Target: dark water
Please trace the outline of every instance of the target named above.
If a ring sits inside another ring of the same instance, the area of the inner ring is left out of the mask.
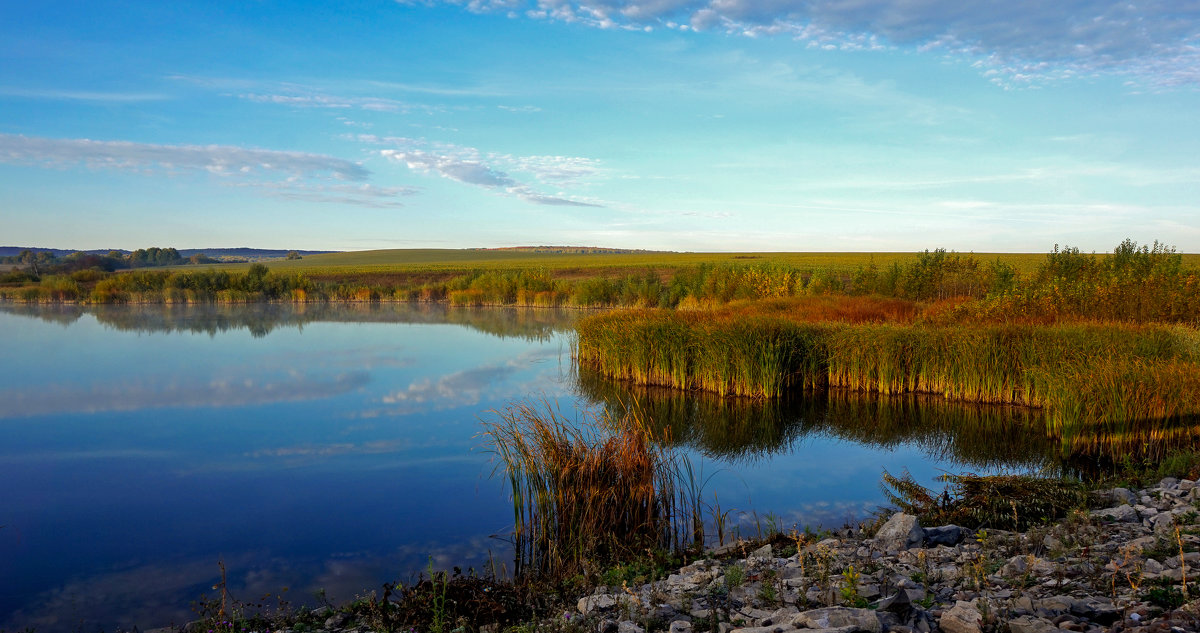
[[[509,565],[511,555],[502,537],[511,527],[511,504],[480,437],[480,419],[516,400],[547,398],[563,408],[638,406],[670,431],[674,442],[691,455],[707,499],[741,517],[743,531],[768,521],[781,526],[832,525],[868,513],[884,500],[878,484],[882,470],[910,472],[928,485],[943,471],[1031,470],[1060,464],[1060,444],[1028,430],[1037,415],[1026,410],[964,405],[920,398],[874,399],[838,394],[765,404],[629,389],[574,370],[570,357],[573,311],[447,308],[437,305],[340,306],[40,308],[0,306],[0,605],[0,630],[89,630],[161,626],[195,619],[188,603],[211,589],[223,560],[235,595],[250,599],[288,587],[293,600],[302,603],[322,588],[333,601],[345,601],[389,581],[412,578],[432,560],[435,567]]]

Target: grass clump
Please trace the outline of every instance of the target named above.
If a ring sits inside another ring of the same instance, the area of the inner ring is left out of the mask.
[[[510,481],[515,522],[514,536],[518,575],[564,578],[595,571],[600,566],[630,560],[655,549],[681,549],[692,535],[698,534],[694,485],[684,485],[681,459],[653,439],[650,429],[632,412],[619,419],[603,418],[567,419],[552,406],[523,403],[510,406],[484,425],[489,446],[500,458],[500,465]]]
[[[905,512],[916,515],[926,525],[957,524],[973,529],[984,527],[1006,530],[1023,530],[1065,517],[1073,509],[1087,507],[1087,487],[1075,480],[1017,475],[984,476],[973,474],[944,475],[940,478],[948,484],[946,490],[939,494],[920,485],[907,473],[896,477],[885,470],[882,476],[884,493],[892,503]]]

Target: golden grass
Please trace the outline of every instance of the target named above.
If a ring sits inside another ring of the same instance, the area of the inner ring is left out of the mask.
[[[686,536],[701,534],[692,483],[682,481],[681,461],[652,436],[648,426],[632,413],[619,419],[586,419],[579,423],[563,417],[552,405],[525,403],[512,405],[484,424],[489,447],[496,453],[511,485],[515,521],[514,541],[518,554],[518,572],[562,578],[608,563],[640,555],[651,549],[679,547]]]
[[[578,322],[577,362],[608,377],[645,385],[657,385],[734,396],[775,398],[798,390],[833,388],[884,394],[929,393],[960,401],[1012,404],[1049,408],[1049,431],[1067,436],[1084,427],[1118,432],[1145,421],[1180,421],[1200,414],[1200,331],[1186,326],[1075,323],[1038,326],[1007,324],[936,325],[880,319],[821,321],[822,310],[803,310],[804,300],[794,300],[795,310],[773,309],[757,313],[753,307],[706,312],[618,311],[589,317]],[[849,310],[861,316],[866,310]]]

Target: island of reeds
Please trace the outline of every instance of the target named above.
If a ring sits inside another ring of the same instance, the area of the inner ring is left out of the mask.
[[[866,266],[847,279],[809,279],[800,293],[786,271],[745,271],[743,284],[764,289],[755,297],[725,302],[684,300],[675,310],[644,309],[611,311],[579,321],[577,357],[581,367],[630,383],[713,393],[729,397],[774,398],[804,392],[839,390],[884,394],[931,394],[955,401],[1004,404],[1045,409],[1046,434],[1075,442],[1081,434],[1126,435],[1152,441],[1180,434],[1192,436],[1200,417],[1200,306],[1196,301],[1197,276],[1170,249],[1125,243],[1104,258],[1056,248],[1029,274],[950,253],[924,253],[910,266],[893,266],[885,275]]]

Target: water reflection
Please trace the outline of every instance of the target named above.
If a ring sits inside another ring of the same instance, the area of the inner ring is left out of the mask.
[[[1036,431],[1043,413],[1034,409],[951,402],[939,397],[916,395],[885,397],[839,391],[803,394],[794,398],[771,400],[728,398],[668,389],[644,388],[606,379],[586,369],[579,370],[579,387],[582,393],[618,414],[635,408],[676,443],[696,449],[710,457],[737,460],[755,460],[789,452],[805,437],[820,435],[888,449],[903,445],[919,447],[929,459],[982,470],[1002,468],[1039,469],[1056,463],[1060,443]]]
[[[1092,478],[1106,475],[1123,462],[1160,458],[1174,450],[1200,448],[1200,420],[1191,417],[1180,421],[1144,420],[1121,429],[1076,429],[1064,436],[1048,432],[1047,415],[1042,409],[949,401],[939,396],[916,394],[885,396],[836,390],[773,400],[722,398],[710,394],[634,385],[606,378],[582,367],[578,371],[579,393],[618,414],[634,410],[677,445],[689,447],[713,458],[746,462],[789,453],[805,438],[817,436],[831,437],[886,449],[902,446],[919,447],[928,459],[945,462],[962,469],[985,471],[1013,469]]]
[[[216,334],[245,329],[258,339],[280,328],[299,328],[315,322],[435,324],[455,324],[500,337],[513,337],[538,342],[546,341],[556,334],[570,330],[582,311],[562,308],[470,307],[454,307],[431,303],[324,303],[288,304],[141,304],[125,306],[98,305],[94,306],[58,305],[0,304],[0,311],[68,326],[87,314],[91,314],[101,323],[120,331],[141,332],[180,332]]]

